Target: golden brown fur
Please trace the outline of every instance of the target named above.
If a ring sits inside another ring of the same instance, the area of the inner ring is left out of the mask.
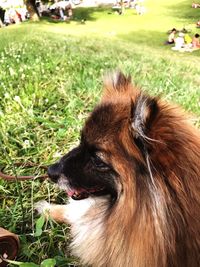
[[[84,264],[88,264],[97,267],[200,267],[200,138],[199,131],[187,121],[184,113],[177,108],[163,102],[159,99],[146,96],[131,85],[130,78],[126,78],[123,74],[118,73],[114,76],[106,78],[102,101],[86,122],[83,132],[88,144],[98,144],[102,152],[104,161],[112,165],[112,167],[119,176],[116,185],[118,195],[114,204],[110,205],[108,196],[97,197],[81,218],[74,221],[69,221],[72,225],[72,232],[75,236],[73,245],[74,253],[79,256]],[[66,220],[69,207],[65,205],[66,209],[62,219],[63,212],[53,216],[56,220],[58,215],[59,221]],[[85,229],[85,239],[77,238],[84,225],[88,225]],[[95,112],[102,112],[102,120],[96,119]],[[111,111],[105,116],[104,111],[107,106]],[[76,200],[77,204],[88,200]]]

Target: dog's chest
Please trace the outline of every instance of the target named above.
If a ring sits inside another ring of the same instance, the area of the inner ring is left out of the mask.
[[[70,202],[68,205],[68,219],[71,225],[71,229],[73,240],[71,245],[72,249],[74,255],[80,258],[84,264],[93,264],[93,263],[99,255],[100,250],[103,246],[104,238],[104,216],[106,208],[106,203],[105,199],[101,199],[87,198],[87,199],[79,201],[70,200]]]

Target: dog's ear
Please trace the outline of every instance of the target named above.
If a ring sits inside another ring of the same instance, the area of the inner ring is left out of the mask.
[[[148,138],[148,134],[151,129],[153,123],[159,111],[158,102],[156,98],[153,98],[149,96],[144,95],[141,93],[132,101],[131,108],[131,114],[130,119],[131,125],[131,129],[133,132],[136,139],[139,138],[141,141],[142,139],[147,140]]]
[[[129,96],[132,90],[131,77],[132,76],[128,76],[126,77],[121,71],[117,71],[115,72],[106,74],[104,77],[104,90],[102,99],[104,100],[109,99],[107,100],[114,99],[112,98],[119,96],[117,97]]]
[[[133,86],[131,82],[131,76],[125,76],[121,71],[117,71],[112,73],[107,74],[104,78],[104,90],[102,100],[105,101],[119,102],[119,99],[121,102],[125,101],[129,106],[131,102],[131,112],[130,117],[131,125],[131,129],[135,137],[147,137],[148,130],[150,129],[152,123],[158,112],[158,108],[157,99],[146,95],[142,94],[138,88]]]

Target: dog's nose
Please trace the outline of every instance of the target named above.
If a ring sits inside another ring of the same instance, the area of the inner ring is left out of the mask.
[[[47,171],[48,175],[53,182],[57,182],[61,174],[61,167],[59,163],[56,163],[52,165],[50,166],[49,166]]]

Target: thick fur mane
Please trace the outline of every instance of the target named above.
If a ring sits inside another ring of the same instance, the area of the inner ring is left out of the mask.
[[[137,90],[132,88],[130,78],[126,79],[120,72],[116,78],[106,80],[104,95],[101,103],[97,110],[103,109],[108,105],[112,105],[113,121],[108,124],[112,128],[110,132],[115,133],[113,139],[122,146],[118,148],[115,144],[109,143],[110,149],[118,154],[118,158],[111,158],[112,164],[121,176],[123,187],[123,193],[112,208],[104,213],[106,226],[103,231],[104,238],[98,237],[94,242],[101,241],[98,247],[98,255],[94,257],[99,259],[97,266],[119,267],[123,266],[146,267],[196,267],[200,266],[200,181],[199,177],[200,171],[200,145],[199,132],[191,125],[187,121],[184,114],[177,108],[169,106],[160,100],[144,96]],[[130,135],[127,119],[132,111],[132,125],[135,134]],[[115,130],[117,122],[121,123],[120,133]],[[133,145],[133,138],[136,138],[136,145]],[[134,112],[131,107],[132,102],[134,106]]]
[[[71,196],[69,205],[52,205],[49,214],[58,220],[70,223],[73,237],[72,247],[73,253],[79,257],[84,265],[96,267],[200,267],[200,135],[198,130],[188,122],[186,116],[179,108],[167,104],[158,98],[149,96],[133,86],[130,77],[127,78],[119,72],[111,76],[107,76],[105,80],[103,96],[100,103],[89,116],[82,131],[80,144],[48,169],[50,178],[56,182]]]
[[[118,204],[113,212],[114,216],[110,218],[109,231],[108,236],[114,235],[116,244],[112,244],[111,247],[117,247],[119,246],[124,248],[124,262],[119,262],[118,266],[130,266],[145,267],[150,266],[154,267],[163,266],[177,267],[182,266],[199,266],[200,260],[200,185],[199,181],[200,165],[199,157],[200,151],[199,137],[193,128],[185,122],[185,118],[180,116],[174,116],[175,110],[171,110],[165,106],[160,106],[160,116],[155,120],[152,132],[149,136],[152,140],[148,140],[148,148],[146,163],[143,158],[138,162],[134,172],[130,176],[129,166],[126,171],[123,166],[127,189],[124,184],[124,197],[120,199]],[[125,146],[130,148],[131,144],[126,140],[127,144]],[[114,234],[115,229],[121,229],[121,231]],[[132,154],[135,156],[137,152],[133,149]],[[123,245],[123,236],[129,238],[124,240]],[[115,261],[117,257],[117,253],[113,260]],[[126,254],[132,254],[132,258]],[[122,218],[119,214],[123,214]]]

